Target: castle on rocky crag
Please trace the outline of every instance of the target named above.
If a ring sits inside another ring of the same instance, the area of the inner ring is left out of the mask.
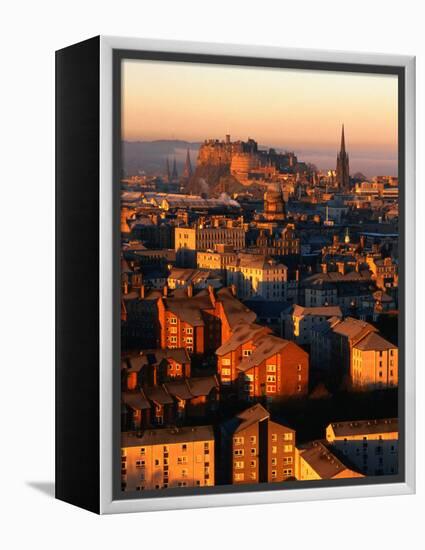
[[[259,149],[258,144],[254,139],[250,138],[245,142],[240,140],[232,142],[229,133],[224,140],[212,139],[206,140],[199,149],[197,166],[215,166],[228,169],[229,173],[242,183],[246,183],[258,180],[271,180],[275,178],[278,173],[295,173],[301,168],[305,168],[303,163],[299,163],[297,158],[293,152],[279,153],[272,148],[263,150]]]

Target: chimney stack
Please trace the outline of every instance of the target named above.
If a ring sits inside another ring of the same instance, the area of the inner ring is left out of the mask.
[[[214,307],[215,307],[216,299],[214,292],[214,289],[212,285],[208,285],[208,290],[210,299],[213,306]]]
[[[143,283],[140,287],[140,298],[143,299],[145,298],[145,286]]]
[[[230,288],[232,295],[236,297],[237,293],[237,290],[235,284],[232,284],[230,287]]]
[[[295,273],[295,279],[298,283],[300,279],[300,273],[298,268]]]
[[[168,296],[168,287],[166,284],[163,288],[163,296],[166,297]]]
[[[328,274],[328,268],[327,263],[322,263],[321,265],[322,269],[322,273],[326,274],[327,272]]]
[[[128,282],[126,281],[124,281],[123,286],[123,294],[126,295],[128,294]]]
[[[189,298],[193,297],[193,285],[190,283],[187,288],[187,295]]]

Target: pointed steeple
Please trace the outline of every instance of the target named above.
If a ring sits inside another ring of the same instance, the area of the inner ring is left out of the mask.
[[[173,168],[171,176],[172,181],[173,180],[177,180],[178,178],[178,173],[177,171],[176,160],[174,156],[173,163]]]
[[[341,152],[344,152],[345,154],[345,139],[344,128],[344,124],[342,124],[342,128],[341,143]]]
[[[186,159],[183,173],[183,177],[187,179],[190,179],[193,173],[192,168],[189,149],[188,147],[187,152]]]
[[[167,155],[166,162],[166,172],[168,181],[170,181],[171,177],[171,174],[169,160],[169,159]]]
[[[337,161],[336,172],[337,182],[340,190],[346,193],[350,191],[349,164],[349,157],[346,151],[345,146],[345,131],[344,124],[342,124],[341,142],[341,146],[340,151],[337,156]]]

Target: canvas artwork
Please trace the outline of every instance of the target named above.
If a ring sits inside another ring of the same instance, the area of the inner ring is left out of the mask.
[[[146,58],[120,56],[118,72],[118,161],[120,218],[119,254],[120,348],[119,429],[120,465],[116,469],[122,496],[154,496],[221,491],[298,488],[315,484],[359,484],[397,480],[401,472],[399,446],[403,437],[400,394],[403,372],[399,281],[403,276],[399,204],[404,190],[400,178],[400,84],[398,74],[291,67],[273,67]]]

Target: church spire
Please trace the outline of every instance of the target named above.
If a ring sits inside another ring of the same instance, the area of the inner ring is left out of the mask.
[[[166,172],[168,181],[172,180],[171,179],[171,175],[170,166],[168,155],[166,158]]]
[[[348,193],[350,190],[349,167],[349,158],[345,146],[345,133],[344,124],[342,124],[341,143],[341,147],[340,151],[337,156],[336,176],[339,189],[343,192]]]
[[[183,173],[183,177],[187,179],[190,179],[193,173],[192,168],[189,149],[188,147],[187,152],[186,159]]]
[[[177,180],[178,178],[178,173],[177,171],[176,160],[174,156],[173,164],[173,168],[171,176],[172,181],[173,180]]]

